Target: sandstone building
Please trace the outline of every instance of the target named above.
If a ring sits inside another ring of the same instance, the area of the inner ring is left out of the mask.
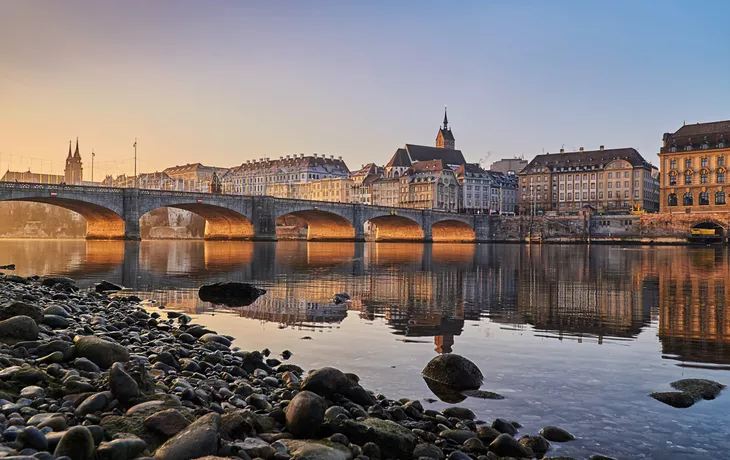
[[[685,125],[673,133],[664,133],[663,138],[663,145],[659,152],[661,173],[661,212],[707,212],[728,211],[727,200],[728,187],[727,167],[730,154],[730,120],[724,121]]]

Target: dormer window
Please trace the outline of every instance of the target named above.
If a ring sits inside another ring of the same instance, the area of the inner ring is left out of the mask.
[[[692,150],[692,146],[690,145],[686,145],[688,146],[685,146],[684,150],[686,151],[690,151]]]
[[[705,150],[709,148],[709,145],[706,143],[704,143],[700,146],[702,147],[700,148]]]
[[[720,149],[725,148],[725,143],[724,141],[720,141],[718,144],[718,148]]]
[[[674,146],[671,146],[670,151],[673,152],[677,152],[677,148],[676,145],[672,145]]]

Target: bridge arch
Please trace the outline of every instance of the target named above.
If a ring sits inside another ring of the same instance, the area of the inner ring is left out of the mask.
[[[351,240],[355,238],[355,229],[351,222],[346,218],[333,212],[316,209],[302,209],[304,210],[293,211],[278,215],[276,220],[277,230],[277,238],[282,239],[305,239],[309,241],[320,240],[318,241],[335,240]],[[303,233],[296,233],[300,231]]]
[[[709,243],[723,243],[726,233],[725,225],[713,219],[708,219],[704,221],[696,223],[691,226],[689,240],[692,242]]]
[[[421,225],[412,218],[397,214],[385,214],[373,217],[366,221],[365,226],[365,231],[369,240],[374,241],[423,241],[428,236]]]
[[[76,213],[82,216],[86,222],[86,239],[95,240],[124,239],[125,235],[125,222],[121,215],[113,210],[101,205],[77,199],[63,198],[56,196],[28,196],[0,200],[6,202],[28,202],[45,204],[60,207]]]
[[[471,242],[475,241],[475,233],[473,226],[461,220],[445,218],[433,223],[431,229],[433,242]]]
[[[139,209],[141,213],[140,219],[157,209],[165,207],[185,210],[200,216],[206,220],[205,228],[203,238],[206,240],[248,240],[254,238],[254,229],[251,220],[240,212],[236,210],[227,207],[205,203],[196,201],[192,202],[187,202],[171,201],[150,209],[146,208]]]

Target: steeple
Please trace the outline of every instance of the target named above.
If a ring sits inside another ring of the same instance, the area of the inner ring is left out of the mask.
[[[69,149],[67,159],[71,159],[72,155],[72,142],[70,139],[69,144]]]
[[[76,142],[76,146],[74,156],[76,158],[80,158],[80,155],[78,142],[78,138],[77,136]]]
[[[436,147],[441,148],[451,149],[455,149],[455,140],[453,134],[451,130],[448,126],[447,108],[445,105],[443,123],[438,132],[436,140]]]
[[[444,112],[443,129],[448,129],[447,109],[447,108],[446,104],[445,107]]]

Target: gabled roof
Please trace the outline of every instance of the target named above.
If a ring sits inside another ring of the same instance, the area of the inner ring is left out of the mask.
[[[727,148],[730,137],[730,120],[722,121],[684,125],[674,133],[665,133],[663,137],[664,144],[659,153],[664,153],[671,152],[673,146],[683,150],[686,146],[714,149],[719,148],[718,144],[722,142]],[[703,143],[708,145],[703,147]]]
[[[386,166],[387,168],[396,167],[409,167],[411,164],[411,160],[406,149],[402,148],[398,148],[393,156]]]
[[[525,167],[521,173],[527,173],[535,167],[538,166],[546,167],[553,171],[557,168],[570,167],[586,167],[593,166],[602,168],[612,161],[619,159],[627,161],[633,166],[643,166],[652,169],[652,165],[648,162],[633,148],[620,148],[618,149],[609,149],[578,152],[571,152],[556,154],[546,154],[538,155]]]
[[[412,144],[406,144],[405,147],[410,158],[414,161],[425,161],[437,159],[443,160],[446,164],[453,165],[460,165],[466,162],[462,153],[460,150],[449,149],[427,146]]]

